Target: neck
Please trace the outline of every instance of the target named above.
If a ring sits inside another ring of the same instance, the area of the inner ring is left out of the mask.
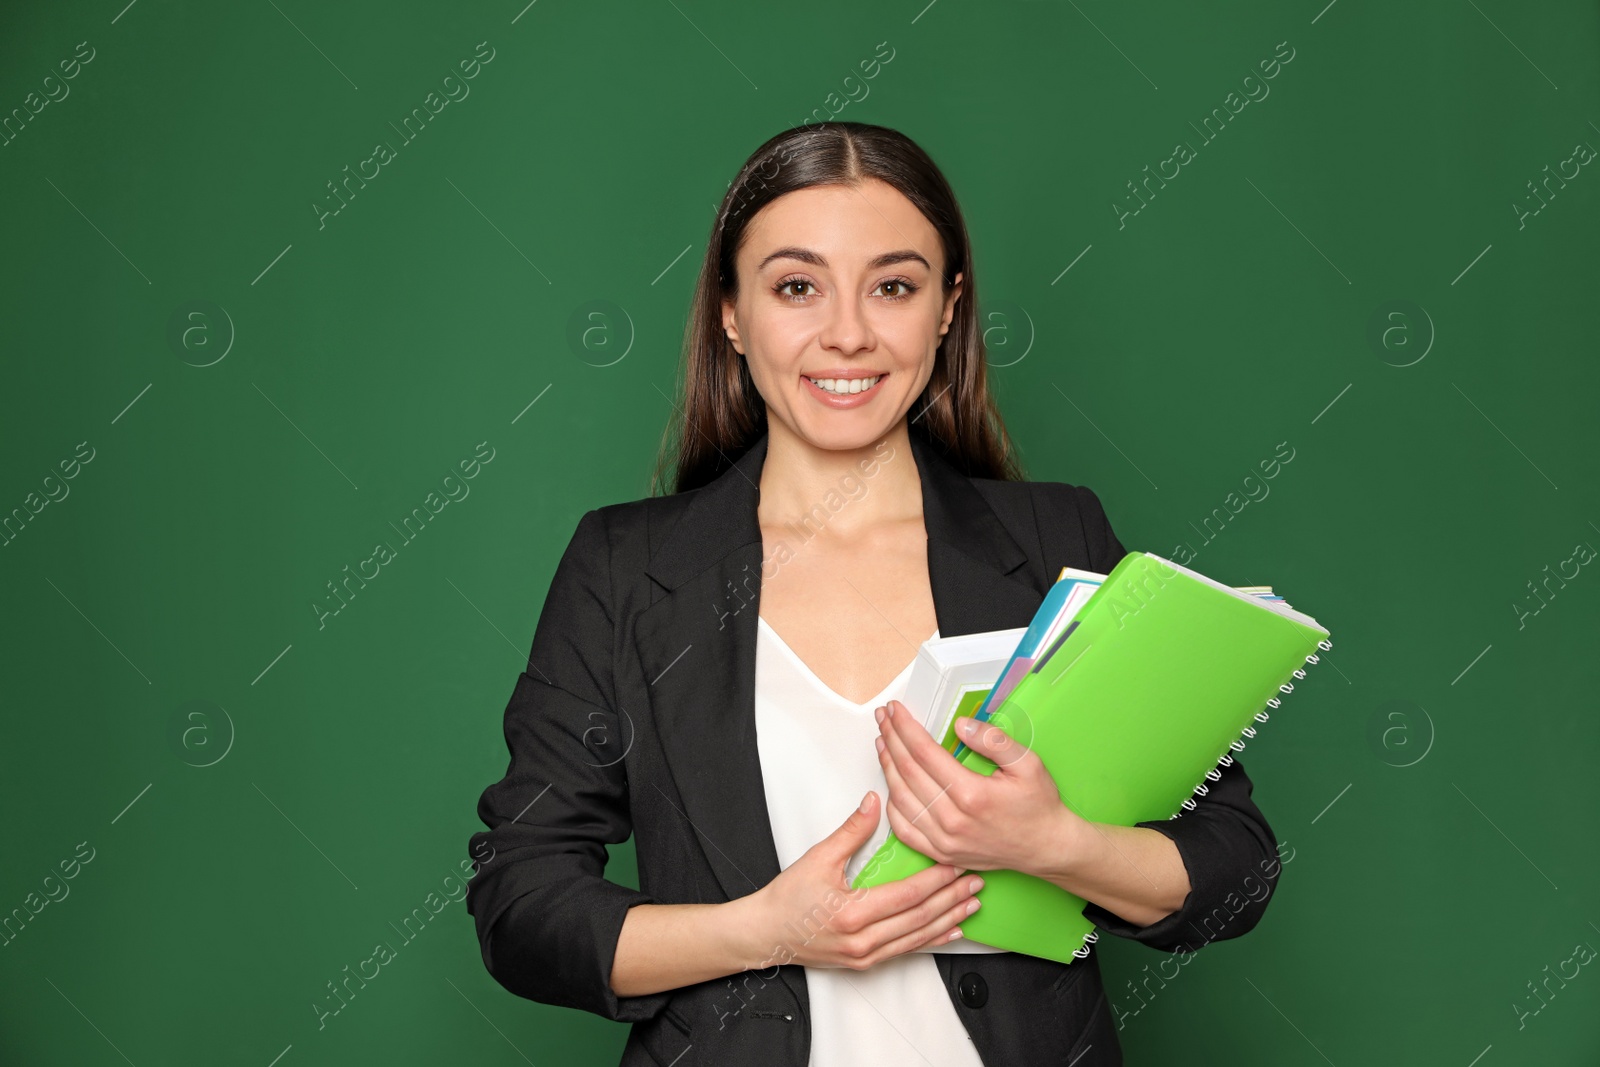
[[[921,480],[912,454],[907,423],[903,418],[881,437],[854,449],[826,449],[812,445],[775,420],[769,420],[768,444],[761,475],[758,519],[763,527],[825,523],[831,532],[846,535],[884,523],[922,516]]]

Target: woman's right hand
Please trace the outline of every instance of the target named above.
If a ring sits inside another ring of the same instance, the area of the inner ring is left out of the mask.
[[[837,830],[816,844],[752,897],[764,944],[773,955],[760,966],[783,963],[864,970],[877,963],[927,945],[946,943],[961,936],[958,924],[978,909],[973,895],[982,887],[982,878],[941,863],[910,876],[864,890],[851,890],[843,874],[850,859],[872,836],[880,823],[879,797],[870,791],[863,807],[854,811]]]

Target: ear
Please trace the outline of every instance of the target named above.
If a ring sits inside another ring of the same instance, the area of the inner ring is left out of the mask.
[[[725,300],[722,303],[722,323],[725,334],[733,345],[734,349],[741,355],[745,355],[735,321],[735,306],[732,302]]]
[[[961,294],[963,286],[964,273],[958,273],[955,278],[950,290],[945,299],[945,304],[939,332],[940,336],[944,336],[947,332],[952,318],[956,302]]]

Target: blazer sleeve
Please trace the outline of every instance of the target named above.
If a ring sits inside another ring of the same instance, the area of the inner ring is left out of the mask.
[[[614,620],[611,607],[608,541],[603,514],[590,510],[581,519],[553,577],[537,623],[527,668],[517,679],[504,715],[504,735],[510,758],[506,776],[482,792],[476,811],[488,830],[472,835],[468,849],[476,869],[467,887],[466,906],[473,917],[486,969],[508,991],[538,1002],[584,1010],[615,1021],[636,1022],[652,1018],[667,1004],[667,994],[619,998],[609,987],[619,932],[629,907],[655,901],[646,894],[606,880],[607,845],[624,842],[632,832],[628,784],[613,701]]]
[[[1192,888],[1178,910],[1152,924],[1140,927],[1091,902],[1082,913],[1104,931],[1168,952],[1196,951],[1207,943],[1242,936],[1260,921],[1280,874],[1277,840],[1267,821],[1251,797],[1253,786],[1238,758],[1228,766],[1219,768],[1220,778],[1208,784],[1208,793],[1196,798],[1195,807],[1172,819],[1151,820],[1135,824],[1163,834],[1174,842],[1188,874]],[[1088,487],[1076,487],[1077,502],[1092,569],[1107,574],[1127,553],[1115,535],[1100,501]]]

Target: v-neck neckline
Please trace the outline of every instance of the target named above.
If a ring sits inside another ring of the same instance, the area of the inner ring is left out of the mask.
[[[919,650],[898,674],[875,695],[862,703],[857,703],[840,694],[825,683],[788,644],[770,623],[758,613],[758,628],[764,627],[766,632],[789,660],[810,679],[817,688],[835,700],[852,709],[860,709],[879,706],[884,702],[885,696],[895,689],[914,667]],[[940,636],[937,628],[931,637]]]

